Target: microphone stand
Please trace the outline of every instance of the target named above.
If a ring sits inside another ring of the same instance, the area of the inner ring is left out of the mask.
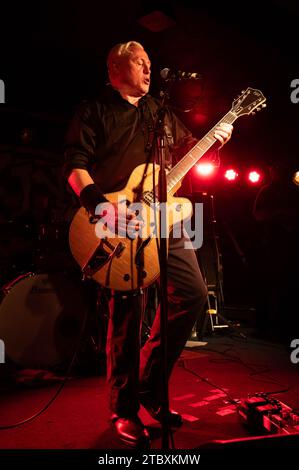
[[[166,230],[164,230],[164,238],[162,228],[166,228],[166,222],[167,218],[166,214],[167,192],[167,180],[165,160],[165,125],[164,123],[166,111],[165,101],[168,96],[168,92],[161,92],[162,98],[161,104],[156,113],[156,120],[154,128],[154,137],[156,141],[156,162],[160,165],[158,182],[159,218],[159,250],[160,272],[160,330],[161,352],[162,371],[161,394],[162,440],[162,449],[169,449],[169,424],[168,419],[169,407],[167,363],[167,336],[168,314],[167,283],[167,239],[165,235]]]

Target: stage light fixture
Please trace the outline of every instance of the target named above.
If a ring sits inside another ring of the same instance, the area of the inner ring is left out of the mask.
[[[248,181],[252,184],[256,184],[261,182],[262,176],[260,172],[256,170],[251,170],[248,174]]]
[[[229,181],[235,181],[238,177],[238,173],[233,169],[231,168],[226,170],[224,175],[225,179],[227,179]]]
[[[209,176],[214,172],[215,168],[215,166],[211,163],[203,163],[196,165],[196,170],[199,175],[204,176]]]

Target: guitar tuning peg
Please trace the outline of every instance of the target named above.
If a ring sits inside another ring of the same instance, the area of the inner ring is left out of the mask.
[[[245,90],[241,90],[241,94],[245,93]]]
[[[254,111],[250,114],[255,115],[257,113]]]
[[[261,110],[261,108],[259,107],[257,108],[256,109],[257,112]]]
[[[262,108],[265,108],[267,106],[265,102],[263,105],[262,103]]]

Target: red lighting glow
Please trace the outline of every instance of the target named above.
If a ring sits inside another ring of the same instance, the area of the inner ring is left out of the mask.
[[[248,180],[253,184],[259,183],[261,179],[261,173],[255,170],[251,171],[250,171],[248,175]]]
[[[198,164],[196,167],[197,172],[202,176],[210,176],[213,172],[215,168],[212,163],[201,163],[203,164]]]
[[[229,181],[233,181],[237,179],[238,175],[238,173],[233,169],[227,169],[224,175],[225,178]]]
[[[206,124],[207,120],[208,120],[208,116],[205,114],[197,112],[193,117],[194,122],[201,125]]]

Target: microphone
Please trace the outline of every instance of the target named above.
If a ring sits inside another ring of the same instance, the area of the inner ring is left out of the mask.
[[[161,70],[160,74],[161,78],[167,81],[170,80],[176,80],[191,79],[198,80],[203,78],[204,77],[200,74],[196,72],[186,72],[178,70],[172,70],[168,68],[165,68]]]

